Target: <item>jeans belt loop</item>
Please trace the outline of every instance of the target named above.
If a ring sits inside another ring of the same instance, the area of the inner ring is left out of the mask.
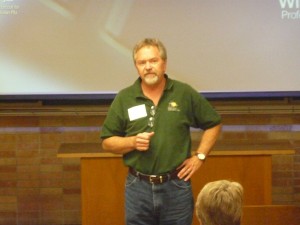
[[[136,175],[139,179],[140,181],[141,179],[141,177],[139,172],[137,171],[136,170]]]

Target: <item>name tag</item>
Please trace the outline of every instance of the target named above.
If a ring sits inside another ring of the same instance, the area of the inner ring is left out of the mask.
[[[147,113],[145,104],[143,104],[141,105],[135,106],[128,109],[128,113],[130,121],[136,120],[137,119],[142,118],[147,116]]]

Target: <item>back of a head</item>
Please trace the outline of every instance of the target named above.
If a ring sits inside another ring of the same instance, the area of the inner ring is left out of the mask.
[[[240,225],[242,213],[243,195],[243,187],[239,183],[226,180],[221,180],[212,182],[206,184],[200,192],[197,199],[196,206],[196,214],[198,218],[202,225]]]

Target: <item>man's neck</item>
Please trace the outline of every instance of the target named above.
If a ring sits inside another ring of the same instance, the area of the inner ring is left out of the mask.
[[[166,79],[163,79],[163,81],[156,85],[148,85],[143,83],[141,84],[142,90],[145,96],[152,100],[155,105],[157,105],[163,93],[165,87],[166,81]]]

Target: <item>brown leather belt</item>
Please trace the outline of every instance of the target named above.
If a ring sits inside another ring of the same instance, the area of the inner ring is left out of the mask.
[[[179,171],[180,170],[175,170],[168,173],[157,175],[149,175],[141,173],[137,171],[131,167],[129,167],[129,172],[133,175],[137,177],[142,180],[144,180],[152,184],[161,184],[170,180],[174,179],[178,179],[177,173],[178,175]]]

